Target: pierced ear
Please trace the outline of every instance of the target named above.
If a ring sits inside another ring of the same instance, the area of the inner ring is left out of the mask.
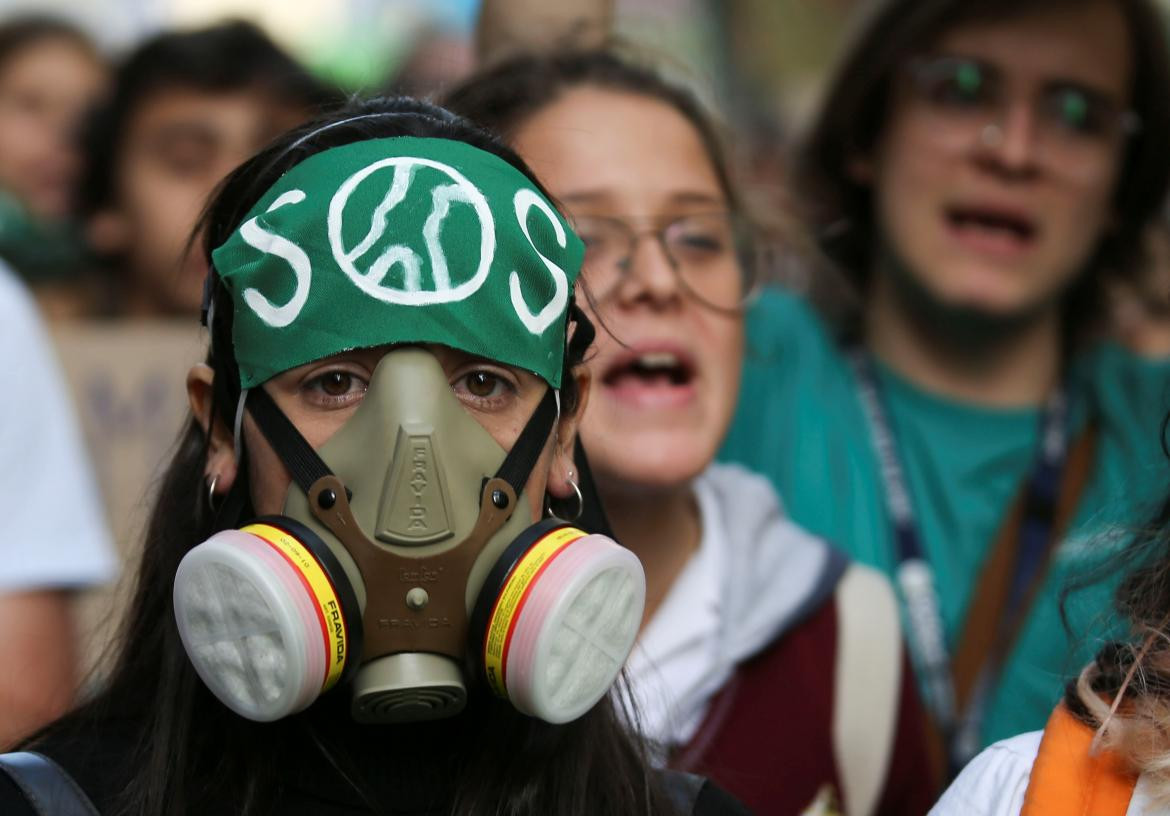
[[[238,464],[235,453],[232,431],[217,417],[213,416],[212,397],[215,372],[206,364],[197,364],[190,369],[187,379],[188,396],[193,415],[209,438],[208,451],[204,468],[204,479],[207,484],[215,483],[214,495],[221,496],[226,493],[233,485],[238,473]]]
[[[572,449],[566,453],[558,442],[550,469],[546,489],[547,493],[558,499],[566,499],[576,494],[569,481],[579,484],[580,478]]]
[[[575,459],[575,446],[581,419],[587,407],[589,398],[592,375],[587,366],[579,364],[567,375],[573,377],[577,390],[577,402],[573,413],[563,412],[557,426],[557,434],[554,442],[553,461],[550,470],[547,488],[547,492],[557,498],[567,498],[576,494],[569,480],[579,483],[580,479]]]

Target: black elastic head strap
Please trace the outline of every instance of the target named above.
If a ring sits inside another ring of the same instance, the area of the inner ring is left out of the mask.
[[[494,477],[505,480],[519,496],[543,451],[559,415],[559,404],[557,392],[550,387],[546,391],[544,395],[497,471]]]
[[[245,404],[262,433],[303,492],[308,495],[313,484],[323,477],[333,475],[330,469],[273,400],[263,387],[256,387],[248,391]]]

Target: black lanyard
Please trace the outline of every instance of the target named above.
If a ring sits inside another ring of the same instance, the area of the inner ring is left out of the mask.
[[[925,681],[927,704],[944,737],[953,762],[960,766],[978,749],[979,733],[987,697],[992,689],[996,668],[985,666],[976,681],[970,705],[961,717],[957,709],[955,689],[934,573],[925,555],[903,465],[871,357],[861,350],[850,354],[862,407],[867,420],[884,487],[887,510],[893,524],[898,565],[895,577],[906,607],[911,652]],[[1043,567],[1055,521],[1058,492],[1068,448],[1067,397],[1065,389],[1059,387],[1047,400],[1041,421],[1041,437],[1037,459],[1028,478],[1025,512],[1006,608],[998,627],[1002,634],[1019,613],[1030,585]]]

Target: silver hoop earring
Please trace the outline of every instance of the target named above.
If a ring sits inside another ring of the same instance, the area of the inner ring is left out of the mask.
[[[213,475],[208,484],[208,504],[211,509],[215,511],[215,492],[218,481],[219,474],[217,473]]]
[[[546,496],[546,512],[548,516],[559,521],[570,524],[574,523],[581,517],[584,507],[584,501],[582,493],[578,484],[572,477],[572,473],[570,470],[567,480],[575,495],[577,504],[576,511],[571,518],[567,518],[560,516],[553,510],[552,505],[551,497]]]

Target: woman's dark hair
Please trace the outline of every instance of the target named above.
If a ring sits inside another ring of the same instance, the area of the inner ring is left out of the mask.
[[[49,15],[35,14],[28,14],[11,18],[0,24],[0,72],[7,68],[7,63],[25,49],[39,43],[54,40],[66,41],[92,56],[95,61],[102,61],[97,49],[90,37],[79,27],[63,19]]]
[[[698,133],[732,211],[743,212],[743,201],[733,178],[720,135],[711,119],[694,96],[687,90],[666,80],[653,70],[621,56],[610,48],[568,49],[518,55],[485,69],[452,90],[443,100],[444,106],[511,141],[519,128],[527,119],[558,100],[563,94],[577,87],[589,86],[647,97],[664,103],[682,115]]]
[[[344,694],[331,693],[300,714],[267,725],[242,719],[215,700],[197,677],[181,645],[171,607],[172,585],[179,561],[190,549],[220,530],[237,527],[250,513],[245,463],[240,463],[240,476],[217,512],[210,507],[203,476],[208,440],[200,425],[191,419],[164,476],[145,536],[145,547],[126,621],[116,642],[110,677],[96,697],[44,731],[31,741],[72,744],[106,772],[100,782],[115,805],[106,816],[178,816],[208,813],[267,814],[281,790],[316,776],[326,777],[376,813],[395,808],[405,795],[424,796],[421,812],[450,799],[456,814],[658,814],[671,812],[638,742],[626,735],[608,698],[574,723],[556,727],[519,714],[508,704],[474,688],[469,708],[452,720],[406,726],[359,726],[351,721]],[[207,255],[233,232],[263,193],[290,167],[330,147],[377,138],[408,136],[454,139],[497,155],[536,182],[527,166],[495,137],[443,109],[409,98],[361,102],[285,135],[225,178],[200,221]],[[215,370],[213,420],[231,425],[238,397],[238,371],[232,348],[232,300],[212,270],[209,289],[212,304],[208,364]],[[579,365],[587,343],[575,340],[566,349],[567,366]],[[573,319],[586,320],[574,306]],[[369,756],[383,763],[370,767]]]
[[[164,32],[142,43],[121,62],[115,73],[109,98],[92,112],[82,131],[82,148],[85,160],[79,191],[79,214],[90,215],[116,200],[116,184],[126,133],[135,114],[151,99],[161,94],[188,91],[212,94],[223,94],[256,89],[280,104],[306,111],[306,118],[314,118],[327,109],[340,106],[341,94],[318,80],[254,24],[242,21],[230,21],[195,30]]]
[[[1005,20],[1044,10],[1061,11],[1096,0],[885,0],[867,18],[836,68],[820,110],[794,164],[794,184],[810,225],[826,254],[854,284],[855,294],[864,293],[874,260],[876,226],[869,188],[852,177],[849,168],[857,159],[871,155],[881,137],[889,115],[895,78],[908,61],[923,53],[947,32],[968,23]],[[1150,0],[1115,0],[1128,29],[1132,64],[1131,106],[1143,125],[1127,144],[1114,197],[1115,225],[1102,238],[1084,273],[1067,296],[1066,323],[1078,330],[1099,322],[1103,279],[1108,275],[1134,275],[1142,263],[1143,233],[1165,199],[1170,178],[1170,108],[1170,76],[1162,17]]]

